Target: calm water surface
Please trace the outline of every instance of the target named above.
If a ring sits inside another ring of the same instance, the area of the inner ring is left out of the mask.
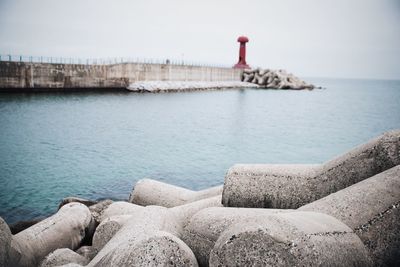
[[[358,145],[387,130],[400,128],[400,81],[311,79],[307,80],[328,88],[324,90],[299,91],[259,90],[255,89],[159,94],[109,93],[0,94],[0,216],[10,223],[47,215],[56,211],[59,201],[64,197],[73,195],[93,199],[127,199],[135,182],[144,177],[155,179],[196,190],[205,188],[223,183],[224,175],[229,167],[236,163],[321,163]]]

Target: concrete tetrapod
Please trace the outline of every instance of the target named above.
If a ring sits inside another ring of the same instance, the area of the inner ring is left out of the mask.
[[[100,217],[100,223],[97,227],[95,232],[93,236],[92,245],[91,249],[90,254],[97,254],[105,245],[122,227],[125,223],[141,209],[144,207],[123,201],[119,201],[115,202],[108,206],[108,208],[103,211]]]
[[[12,235],[10,230],[6,222],[0,217],[0,266],[8,266],[9,261],[10,247],[11,247]]]
[[[75,263],[81,265],[86,265],[89,261],[88,259],[71,250],[67,248],[61,248],[63,249],[58,249],[54,251],[45,257],[45,258],[41,263],[40,267],[54,267],[70,263]]]
[[[335,192],[388,169],[400,164],[400,130],[387,132],[363,145],[356,148],[339,157],[321,165],[278,165],[256,164],[252,165],[242,164],[234,165],[228,172],[225,178],[222,200],[224,206],[235,207],[283,208],[297,208]]]
[[[94,249],[96,253],[102,249],[107,243],[122,227],[133,215],[116,215],[107,218],[102,221],[96,229],[96,230],[93,236],[92,245],[92,249]]]
[[[130,195],[129,202],[140,205],[145,206],[152,205],[156,205],[166,207],[173,207],[182,205],[199,200],[221,195],[222,191],[222,186],[218,186],[198,191],[194,191],[180,187],[157,181],[149,179],[143,179],[138,181]]]
[[[87,235],[91,235],[94,228],[92,217],[90,211],[85,205],[78,203],[70,203],[65,205],[55,214],[19,233],[13,236],[10,253],[11,259],[10,266],[36,266],[42,261],[45,256],[59,248],[67,248],[74,249],[78,248],[82,241]]]
[[[206,199],[187,204],[179,207],[167,208],[156,206],[152,206],[137,208],[130,218],[119,220],[120,228],[91,261],[88,266],[110,266],[133,265],[137,266],[150,265],[166,265],[168,264],[180,266],[197,266],[197,262],[193,253],[190,249],[180,238],[182,234],[182,230],[191,216],[198,211],[204,208],[212,206],[220,206],[221,196]],[[102,222],[106,223],[106,220],[112,220],[117,216],[122,216],[112,211],[113,217],[109,217]],[[94,236],[94,245],[97,242]],[[107,210],[103,213],[108,214]],[[113,208],[111,204],[109,208]]]
[[[386,171],[360,182],[300,208],[297,210],[321,212],[332,216],[338,219],[353,229],[363,242],[370,253],[374,261],[376,266],[400,266],[400,164]]]
[[[222,232],[229,228],[231,225],[239,223],[247,223],[256,220],[261,220],[261,221],[269,215],[281,212],[290,212],[294,210],[265,209],[237,208],[228,208],[212,207],[201,210],[191,217],[184,229],[184,232],[182,236],[183,241],[190,247],[196,256],[197,259],[200,266],[208,266],[210,253]]]
[[[371,262],[367,251],[358,236],[346,225],[334,218],[326,214],[310,212],[290,212],[271,214],[261,220],[235,224],[221,234],[210,254],[209,266],[361,266],[370,266]]]

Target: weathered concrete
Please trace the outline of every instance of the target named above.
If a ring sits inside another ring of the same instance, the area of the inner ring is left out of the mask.
[[[0,64],[0,91],[18,91],[17,88],[26,89],[23,91],[49,91],[79,88],[93,88],[98,89],[113,88],[118,89],[127,87],[132,83],[139,81],[240,81],[241,70],[227,68],[191,66],[162,64],[125,63],[106,65],[62,64],[38,63],[10,62],[6,62],[2,61]]]
[[[58,249],[47,255],[40,265],[40,267],[54,267],[66,264],[73,263],[81,265],[85,265],[89,263],[89,260],[86,258],[71,250],[67,248],[61,248],[63,249]]]
[[[126,260],[132,260],[132,263],[136,264],[140,258],[148,259],[150,255],[155,258],[150,260],[146,265],[161,264],[161,260],[167,260],[162,263],[166,263],[170,260],[164,258],[165,255],[177,252],[185,255],[184,261],[188,261],[189,263],[196,262],[194,256],[189,253],[186,245],[182,241],[168,233],[176,234],[176,221],[166,208],[152,206],[139,209],[131,219],[126,223],[122,227],[104,247],[99,252],[90,263],[90,266],[119,266],[122,264],[127,264]],[[170,245],[164,248],[166,254],[153,255],[160,251],[164,242],[157,244],[156,240],[160,241],[165,240],[169,241]],[[154,250],[149,247],[154,245]]]
[[[89,209],[91,213],[93,218],[96,222],[96,223],[100,223],[103,212],[113,203],[113,201],[108,199],[99,202],[89,207]]]
[[[10,230],[6,222],[0,217],[0,266],[8,266],[9,261],[10,247],[11,247],[12,235]]]
[[[107,76],[107,70],[108,66],[104,65],[62,64],[36,63],[12,62],[0,62],[0,85],[1,91],[19,91],[17,90],[9,90],[12,88],[22,88],[26,91],[48,91],[48,89],[57,90],[62,90],[68,88],[118,88],[125,88],[129,83],[129,79],[122,77],[117,77],[111,78]]]
[[[200,266],[208,266],[209,258],[210,253],[222,232],[228,229],[232,224],[245,223],[261,220],[261,221],[269,215],[280,212],[290,212],[293,210],[266,209],[236,208],[230,208],[212,207],[201,210],[192,216],[184,228],[182,236],[183,241],[190,247],[196,256],[197,259]]]
[[[299,210],[321,212],[332,216],[338,219],[353,229],[355,233],[359,236],[371,254],[376,266],[400,266],[400,164],[386,171],[353,185],[314,202],[299,208]]]
[[[94,246],[82,246],[75,252],[82,256],[88,259],[89,261],[93,259],[93,257],[97,254],[98,250],[97,252],[93,247]]]
[[[108,218],[115,216],[124,215],[134,215],[138,210],[143,208],[144,207],[134,204],[123,201],[116,201],[118,202],[114,202],[107,207],[102,213],[100,220],[101,222]]]
[[[161,182],[150,179],[142,179],[137,182],[133,189],[129,198],[129,202],[139,205],[145,206],[152,205],[157,205],[165,207],[173,207],[182,205],[202,199],[208,198],[222,194],[222,186],[218,186],[203,190],[195,191]]]
[[[290,212],[269,215],[260,221],[252,221],[233,225],[220,236],[210,254],[209,266],[361,266],[371,266],[371,261],[363,244],[356,234],[347,226],[333,217],[324,214],[311,212]]]
[[[190,249],[185,243],[175,236],[167,232],[161,231],[155,231],[150,234],[144,233],[138,236],[136,240],[130,239],[120,245],[119,249],[106,255],[99,262],[94,265],[90,264],[89,266],[168,266],[198,266],[195,257]]]
[[[199,211],[207,208],[214,207],[222,207],[221,200],[221,196],[216,196],[209,198],[200,200],[193,202],[180,206],[174,207],[169,209],[170,212],[174,217],[177,222],[176,229],[177,229],[178,237],[182,237],[185,233],[183,230],[189,222],[190,218]]]
[[[11,232],[14,235],[30,227],[43,220],[45,218],[36,218],[31,220],[25,221],[19,221],[9,225]]]
[[[133,206],[131,214],[123,213],[124,209],[115,209],[112,204],[109,208],[113,212],[105,210],[104,214],[112,214],[113,216],[103,220],[104,227],[96,230],[95,237],[98,231],[102,231],[103,240],[98,240],[94,237],[94,246],[103,247],[88,265],[93,266],[103,266],[128,264],[127,260],[138,266],[142,264],[149,265],[170,264],[196,266],[197,262],[192,252],[181,239],[183,233],[183,229],[192,215],[202,209],[213,206],[221,206],[221,196],[201,200],[177,207],[168,209],[163,207],[155,206],[140,207],[133,204],[127,203],[129,205]],[[118,216],[124,215],[129,217],[122,218]],[[113,237],[106,242],[110,235]],[[111,224],[115,224],[114,230]],[[117,211],[121,211],[119,215]]]
[[[102,249],[105,245],[122,227],[133,215],[117,215],[109,217],[108,217],[102,221],[98,227],[96,229],[95,233],[93,237],[92,247],[96,252],[96,253]]]
[[[59,205],[59,209],[66,204],[74,202],[77,202],[85,205],[88,206],[88,207],[98,203],[97,201],[94,201],[87,199],[76,197],[70,196],[72,197],[67,197],[62,199]]]
[[[78,248],[82,240],[87,236],[92,234],[93,228],[93,222],[91,214],[89,210],[85,205],[78,203],[69,203],[61,208],[56,214],[30,227],[14,236],[11,243],[12,248],[10,254],[12,258],[11,266],[36,266],[51,252],[59,248],[67,248],[74,249]]]
[[[287,208],[296,208],[326,196],[395,166],[400,164],[400,130],[388,132],[322,165],[286,165],[250,164],[239,164],[230,168],[225,178],[222,201],[224,206],[237,207]]]

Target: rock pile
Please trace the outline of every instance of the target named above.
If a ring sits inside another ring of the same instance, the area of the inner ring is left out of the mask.
[[[290,73],[288,73],[284,70],[280,70],[262,69],[258,68],[253,70],[245,69],[242,74],[241,79],[244,82],[248,82],[259,85],[259,86],[267,88],[282,89],[294,89],[298,90],[303,89],[312,89],[317,88],[313,85],[307,83]]]
[[[197,192],[148,179],[139,181],[129,197],[129,202],[117,202],[105,201],[97,203],[77,198],[67,198],[61,203],[59,212],[13,236],[6,223],[0,218],[0,266],[7,266],[182,266],[396,266],[400,265],[400,130],[386,133],[322,165],[235,165],[227,173],[224,185]]]
[[[165,92],[177,92],[186,91],[209,90],[216,90],[221,89],[259,87],[251,83],[246,82],[234,81],[217,81],[213,82],[201,81],[142,81],[130,84],[127,89],[134,92],[150,92],[154,93]]]

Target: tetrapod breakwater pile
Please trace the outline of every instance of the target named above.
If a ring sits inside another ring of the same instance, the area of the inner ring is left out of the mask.
[[[0,266],[250,266],[400,266],[400,130],[388,132],[346,153],[323,164],[313,165],[238,164],[229,169],[223,185],[200,191],[194,191],[145,178],[136,184],[127,202],[106,200],[97,202],[71,197],[63,200],[57,213],[16,234],[12,234],[7,224],[0,219]]]
[[[259,85],[261,87],[275,89],[293,89],[295,90],[308,89],[318,88],[312,84],[307,83],[291,73],[281,69],[280,70],[264,69],[256,68],[258,69],[244,69],[241,75],[241,81],[248,82]]]

